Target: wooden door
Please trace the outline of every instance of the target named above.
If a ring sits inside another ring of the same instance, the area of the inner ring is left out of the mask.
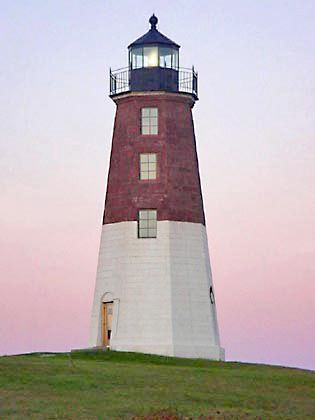
[[[108,346],[110,345],[110,341],[112,329],[113,308],[113,302],[107,302],[102,304],[102,345],[104,346]]]

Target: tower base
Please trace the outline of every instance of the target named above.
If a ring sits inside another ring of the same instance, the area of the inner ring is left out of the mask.
[[[145,345],[140,345],[136,346],[127,344],[123,344],[117,345],[113,344],[110,348],[112,350],[126,352],[136,352],[140,353],[153,354],[163,356],[175,357],[190,358],[195,358],[225,361],[225,352],[223,348],[217,346],[213,346],[209,347],[200,345],[193,345],[189,344],[185,345],[177,345],[176,347],[168,345],[163,345],[159,344]]]

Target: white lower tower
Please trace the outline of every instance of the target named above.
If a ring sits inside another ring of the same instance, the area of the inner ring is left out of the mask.
[[[219,334],[215,308],[214,294],[210,293],[212,282],[206,229],[202,224],[183,222],[157,221],[157,239],[139,239],[137,235],[137,222],[123,222],[104,225],[102,231],[91,325],[90,346],[102,346],[103,342],[102,304],[113,302],[113,315],[111,328],[110,348],[114,350],[140,352],[171,356],[215,359],[224,361],[224,350],[220,346]]]

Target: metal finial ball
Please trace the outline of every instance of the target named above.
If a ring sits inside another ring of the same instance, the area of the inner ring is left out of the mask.
[[[153,14],[149,20],[150,25],[151,23],[151,28],[153,29],[154,27],[155,29],[158,22],[158,18]]]

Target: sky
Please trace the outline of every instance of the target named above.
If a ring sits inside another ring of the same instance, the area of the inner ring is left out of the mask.
[[[66,351],[87,346],[90,317],[94,287],[115,106],[108,96],[110,67],[119,68],[127,65],[127,46],[149,29],[148,19],[153,12],[159,17],[159,31],[181,45],[180,66],[195,66],[199,75],[199,99],[194,108],[194,119],[221,339],[228,360],[264,363],[315,369],[315,54],[315,2],[311,0],[279,0],[147,1],[54,0],[30,1],[1,1],[0,21],[0,355],[38,351]]]

